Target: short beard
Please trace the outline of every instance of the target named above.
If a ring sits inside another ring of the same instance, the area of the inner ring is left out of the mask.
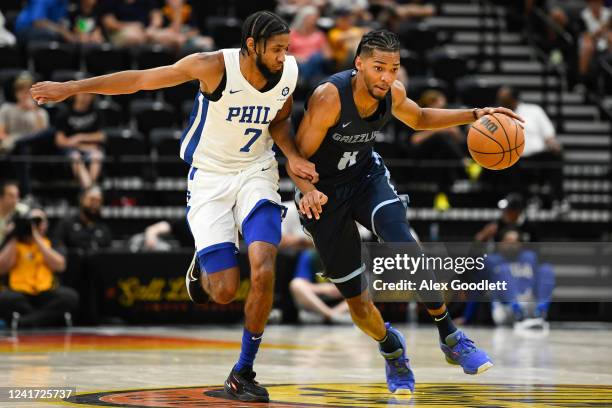
[[[282,70],[276,73],[271,71],[263,62],[260,54],[256,54],[256,65],[258,69],[265,79],[269,82],[274,79],[278,77],[282,72]]]
[[[381,101],[385,100],[386,96],[386,92],[384,95],[380,96],[375,95],[368,87],[368,92],[372,98],[377,99],[375,100]]]

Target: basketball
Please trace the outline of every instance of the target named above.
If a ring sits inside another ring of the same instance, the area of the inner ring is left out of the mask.
[[[473,159],[483,167],[493,170],[500,170],[508,168],[517,162],[524,149],[524,134],[523,127],[515,120],[501,113],[485,115],[471,125],[468,133],[467,142],[469,151]]]

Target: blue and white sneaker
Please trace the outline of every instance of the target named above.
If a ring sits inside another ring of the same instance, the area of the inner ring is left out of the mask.
[[[381,350],[379,350],[381,354],[386,360],[386,378],[389,391],[396,395],[407,394],[411,394],[414,392],[415,380],[414,375],[410,367],[408,359],[405,352],[406,348],[404,336],[397,330],[392,327],[389,323],[385,323],[387,330],[397,335],[403,347],[391,353],[386,353]]]
[[[484,372],[493,366],[493,363],[487,354],[476,346],[473,341],[466,336],[460,329],[446,337],[445,342],[440,344],[441,349],[445,353],[447,362],[456,365],[461,365],[465,374],[475,375]]]

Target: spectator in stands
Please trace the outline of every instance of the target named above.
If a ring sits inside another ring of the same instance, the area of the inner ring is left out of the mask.
[[[548,325],[545,320],[555,285],[555,275],[551,264],[539,262],[537,252],[522,247],[519,230],[509,228],[500,233],[500,242],[495,253],[489,254],[485,261],[485,269],[491,282],[502,281],[507,283],[506,290],[492,292],[492,313],[493,321],[498,325],[514,324],[516,328],[533,329],[545,329]]]
[[[436,7],[431,4],[426,4],[421,0],[371,0],[369,10],[373,15],[375,20],[382,24],[383,26],[388,27],[393,30],[398,30],[402,24],[412,24],[428,17],[434,16],[437,12]]]
[[[527,197],[529,193],[530,180],[538,184],[550,183],[553,210],[561,214],[570,210],[569,203],[564,197],[563,184],[563,173],[562,164],[563,160],[562,147],[556,138],[555,128],[543,109],[538,105],[522,102],[518,91],[508,86],[504,86],[499,89],[497,96],[499,105],[512,109],[519,115],[525,119],[524,127],[525,145],[520,161],[506,173],[510,180],[509,184],[514,191],[520,192]],[[539,196],[534,198],[539,201]]]
[[[15,31],[20,42],[25,43],[32,41],[62,41],[71,42],[75,41],[75,37],[68,27],[67,23],[69,0],[28,0],[24,8],[19,14],[15,23]]]
[[[151,33],[161,27],[163,23],[163,17],[161,11],[154,0],[105,0],[101,5],[102,25],[111,42],[118,46],[127,46],[143,44],[151,41]]]
[[[31,97],[29,90],[34,80],[29,73],[24,72],[18,76],[11,85],[6,87],[7,101],[0,106],[0,154],[31,155],[35,146],[52,138],[53,132],[49,125],[49,116],[46,110],[38,106]],[[22,193],[27,197],[30,193],[30,170],[32,164],[28,161],[19,161],[15,167],[22,189]]]
[[[17,207],[20,199],[20,192],[18,184],[16,181],[5,181],[0,184],[0,247],[2,247],[9,228],[9,224],[11,223],[11,218]]]
[[[581,18],[584,25],[585,29],[581,36],[579,62],[579,73],[583,79],[589,75],[592,62],[595,55],[603,53],[612,48],[610,46],[612,43],[612,12],[609,8],[605,7],[603,0],[587,0],[587,6],[581,13]]]
[[[300,223],[298,211],[295,205],[291,202],[284,203],[288,210],[282,224],[282,238],[280,248],[291,248],[298,251],[298,259],[293,278],[290,282],[289,287],[295,303],[299,311],[298,318],[303,323],[350,323],[351,321],[348,305],[334,284],[321,278],[316,274],[322,269],[322,263],[317,253],[314,249],[312,241],[305,233]]]
[[[211,50],[215,44],[211,37],[201,35],[197,27],[193,21],[192,6],[184,0],[166,0],[164,7],[161,10],[163,18],[163,27],[152,29],[149,34],[154,42],[176,49],[186,48],[196,50]]]
[[[129,247],[132,252],[149,251],[168,251],[177,246],[167,239],[170,236],[175,239],[179,248],[193,248],[194,244],[193,237],[185,218],[181,218],[176,220],[160,221],[147,227],[144,232],[133,236],[130,240]]]
[[[426,130],[413,133],[409,139],[406,149],[407,156],[416,159],[429,159],[455,161],[459,166],[448,165],[431,173],[435,175],[438,191],[434,199],[434,208],[440,211],[444,211],[450,208],[448,197],[452,186],[459,177],[458,167],[463,164],[471,177],[477,178],[480,172],[480,167],[467,157],[462,147],[466,140],[466,135],[460,127],[455,126],[442,130]],[[419,101],[420,106],[426,108],[444,108],[448,105],[446,97],[442,92],[435,90],[429,90],[424,92]]]
[[[11,236],[5,246],[0,251],[0,275],[8,275],[8,290],[0,291],[0,317],[7,321],[12,320],[12,328],[29,328],[60,323],[62,316],[69,325],[71,321],[71,315],[78,307],[78,293],[73,289],[56,285],[54,274],[64,272],[66,265],[65,257],[61,253],[54,249],[46,235],[48,225],[46,214],[41,209],[33,209],[27,213],[21,214],[15,221],[15,227]]]
[[[6,21],[4,16],[0,10],[0,46],[11,46],[15,45],[16,41],[15,37],[5,26]]]
[[[290,42],[289,51],[296,59],[298,63],[300,75],[300,79],[309,82],[324,74],[325,63],[327,59],[331,59],[331,52],[325,35],[317,26],[319,15],[318,9],[312,6],[306,6],[297,13],[293,21],[290,36]]]
[[[335,26],[328,33],[329,42],[333,55],[338,70],[342,70],[352,68],[354,55],[361,38],[367,29],[355,25],[355,17],[349,9],[339,9],[334,12],[335,20]]]
[[[331,8],[331,10],[346,9],[351,11],[357,21],[362,22],[367,22],[371,20],[372,16],[369,12],[370,4],[371,2],[367,0],[327,0],[328,8]]]
[[[75,40],[81,43],[100,43],[104,42],[104,38],[100,21],[99,6],[97,0],[80,0],[74,10],[70,12],[69,17]]]
[[[101,211],[103,203],[103,195],[101,189],[96,186],[91,186],[82,192],[80,198],[80,209],[79,214],[73,217],[69,217],[59,222],[53,235],[54,241],[63,251],[68,250],[94,251],[100,249],[110,247],[112,241],[110,229],[102,220]]]
[[[25,72],[17,77],[13,84],[13,98],[14,102],[5,102],[0,107],[0,152],[10,152],[17,148],[37,139],[50,136],[49,132],[45,130],[49,127],[49,116],[47,111],[37,105],[30,95],[29,89],[33,83],[33,78],[29,73]]]
[[[276,12],[280,15],[288,17],[292,17],[296,15],[302,8],[309,6],[313,6],[317,8],[322,10],[326,5],[328,0],[276,0]]]
[[[70,159],[73,173],[84,190],[97,182],[102,169],[102,164],[104,157],[102,145],[105,141],[105,135],[100,128],[100,117],[98,113],[93,107],[94,94],[76,94],[69,102],[69,109],[59,116],[56,125],[55,142],[58,148],[63,150]]]
[[[520,238],[522,242],[537,241],[536,227],[527,220],[524,212],[525,206],[523,197],[517,193],[512,193],[498,202],[498,208],[502,211],[500,218],[485,225],[475,236],[475,241],[480,242],[500,242],[502,237],[502,232],[508,229],[512,229],[520,231]]]

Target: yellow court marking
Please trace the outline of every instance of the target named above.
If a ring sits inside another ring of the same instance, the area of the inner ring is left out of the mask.
[[[484,384],[428,383],[418,384],[413,395],[391,395],[383,383],[321,383],[317,384],[288,384],[266,385],[270,393],[271,400],[270,404],[240,403],[227,399],[220,386],[188,387],[98,392],[99,393],[83,393],[69,399],[66,403],[73,406],[149,407],[155,408],[178,407],[234,407],[253,408],[265,406],[271,408],[316,407],[375,408],[402,406],[429,408],[446,407],[450,408],[481,407],[512,408],[552,407],[563,408],[587,407],[608,408],[612,406],[612,386],[600,385],[571,385],[553,384],[549,385],[521,384]]]

